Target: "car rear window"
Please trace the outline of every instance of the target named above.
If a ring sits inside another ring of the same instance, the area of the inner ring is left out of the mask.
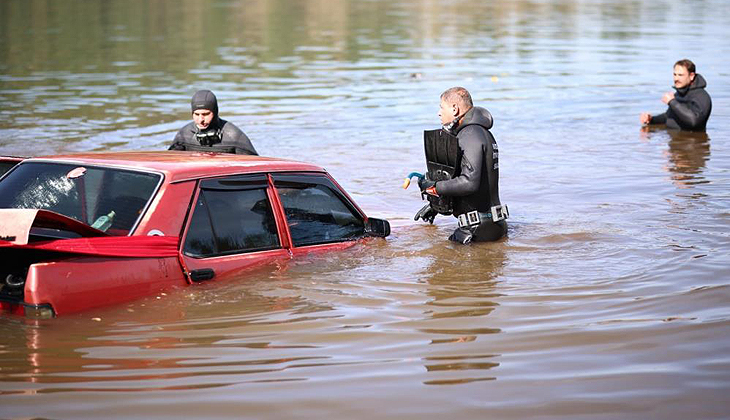
[[[127,235],[133,229],[162,179],[161,174],[94,166],[81,166],[74,164],[50,162],[26,162],[21,163],[4,177],[0,182],[0,208],[40,209],[49,210],[83,222],[113,235]]]

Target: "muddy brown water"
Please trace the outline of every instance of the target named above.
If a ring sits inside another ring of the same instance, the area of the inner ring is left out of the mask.
[[[261,154],[310,161],[326,167],[368,214],[391,220],[393,236],[339,253],[314,255],[281,265],[260,268],[235,281],[183,288],[118,306],[47,321],[0,316],[0,419],[184,418],[519,419],[721,419],[730,417],[730,150],[728,131],[730,11],[724,1],[536,1],[482,2],[302,0],[238,1],[4,0],[0,6],[0,154],[37,155],[90,150],[151,150],[164,148],[189,117],[189,98],[196,89],[209,88],[218,94],[222,115],[245,130]],[[476,103],[492,110],[501,156],[501,196],[512,212],[507,240],[463,248],[446,242],[455,220],[440,217],[433,227],[411,221],[421,202],[416,189],[399,189],[405,174],[423,169],[422,130],[437,127],[438,94],[454,84],[470,88]],[[671,64],[684,56],[695,60],[715,104],[706,135],[639,129],[638,113],[663,111],[660,95],[671,88]]]

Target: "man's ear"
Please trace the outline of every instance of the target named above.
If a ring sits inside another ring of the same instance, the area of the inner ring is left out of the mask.
[[[458,116],[460,112],[460,111],[459,107],[457,103],[453,103],[452,106],[452,115],[454,118]]]
[[[696,74],[694,73],[690,73],[690,82],[693,82],[695,78]]]

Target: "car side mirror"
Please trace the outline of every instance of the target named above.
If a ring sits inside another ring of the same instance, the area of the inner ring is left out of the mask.
[[[365,233],[370,236],[379,237],[387,237],[390,233],[390,225],[387,220],[369,217],[365,225]]]

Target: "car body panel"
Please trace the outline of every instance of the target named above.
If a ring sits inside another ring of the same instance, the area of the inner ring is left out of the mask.
[[[201,259],[194,258],[184,255],[181,257],[187,274],[199,270],[212,269],[214,273],[214,277],[210,280],[222,281],[240,277],[242,273],[252,268],[263,264],[287,261],[291,259],[291,253],[286,249],[279,249],[275,250],[271,250],[240,254],[212,257]],[[188,274],[188,282],[194,282]]]
[[[164,183],[146,210],[142,218],[131,235],[149,235],[180,236],[182,233],[182,228],[191,203],[191,197],[196,187],[196,181],[188,181],[174,184]]]
[[[54,262],[41,262],[30,266],[25,288],[25,303],[32,305],[50,304],[57,316],[125,302],[153,294],[173,287],[188,284],[180,268],[178,259],[174,257],[154,258],[125,258],[80,257]]]

